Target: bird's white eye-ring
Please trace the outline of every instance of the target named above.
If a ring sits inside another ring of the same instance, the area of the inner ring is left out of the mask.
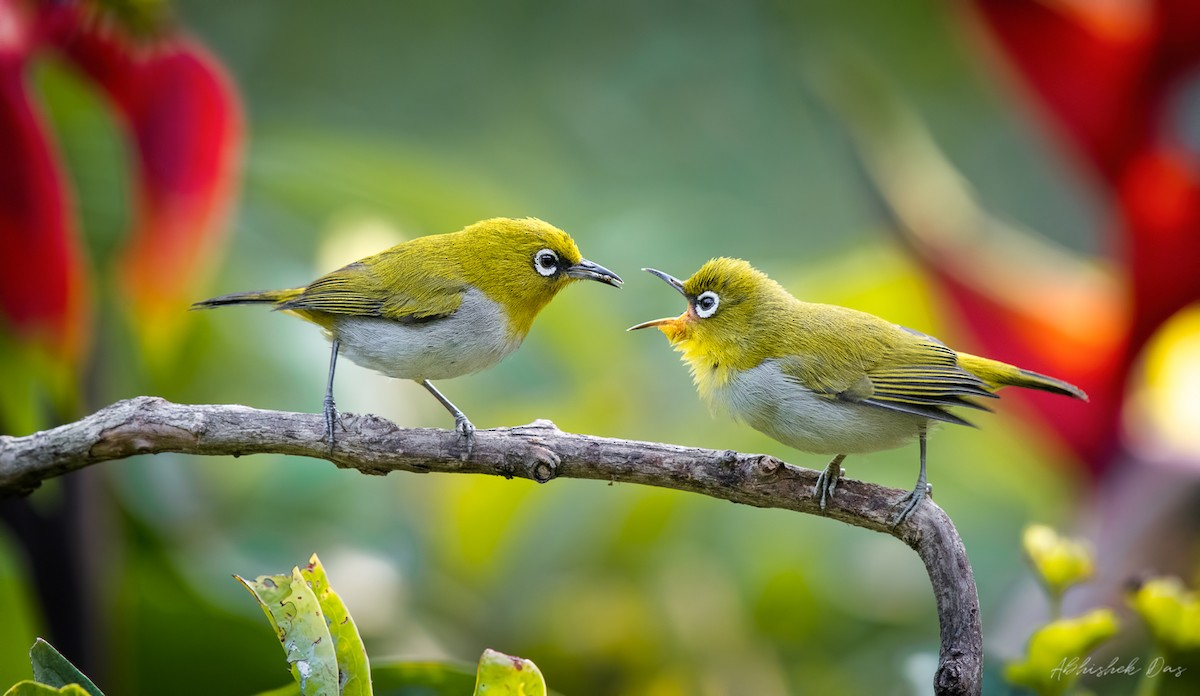
[[[697,297],[694,304],[696,313],[700,318],[709,318],[715,313],[719,305],[719,297],[715,292],[709,291],[705,291]]]
[[[534,261],[535,268],[540,275],[549,277],[554,274],[558,269],[558,254],[550,249],[542,249],[535,254]]]

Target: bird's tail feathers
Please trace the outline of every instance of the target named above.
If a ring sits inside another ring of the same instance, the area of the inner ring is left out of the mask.
[[[1052,377],[997,361],[963,353],[958,353],[958,362],[962,367],[978,376],[993,387],[1014,386],[1050,392],[1087,401],[1088,397],[1084,391],[1069,383]]]
[[[294,298],[303,292],[301,288],[289,289],[242,292],[223,295],[194,303],[190,309],[205,309],[228,305],[243,304],[278,304]]]

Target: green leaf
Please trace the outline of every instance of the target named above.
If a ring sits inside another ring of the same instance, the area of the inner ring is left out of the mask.
[[[47,642],[38,637],[30,651],[30,657],[32,665],[34,681],[52,687],[62,687],[70,685],[79,685],[89,696],[103,696],[102,692],[98,689],[92,681],[81,672],[60,653]]]
[[[471,691],[475,683],[475,672],[472,666],[463,664],[426,661],[392,663],[374,666],[371,671],[373,688],[375,696],[463,696]],[[258,694],[258,696],[295,696],[299,693],[295,684],[290,684],[285,687]]]
[[[486,648],[480,659],[474,696],[546,696],[547,688],[540,671],[532,661],[509,655]]]
[[[260,576],[251,582],[235,576],[256,598],[273,626],[282,645],[292,672],[304,696],[325,696],[338,693],[338,670],[334,644],[317,598],[298,568],[294,568],[291,575]]]
[[[342,696],[372,696],[372,688],[370,666],[360,634],[342,599],[331,587],[317,555],[313,553],[307,566],[300,569],[301,574],[317,598],[335,647],[339,682]]]
[[[78,684],[68,684],[57,688],[29,680],[18,683],[5,692],[4,696],[49,696],[54,695],[81,696],[89,696],[89,691]]]

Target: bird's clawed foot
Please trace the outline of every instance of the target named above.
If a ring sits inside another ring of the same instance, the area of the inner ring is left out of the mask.
[[[838,483],[845,472],[840,466],[846,455],[838,455],[831,461],[818,477],[814,490],[814,497],[818,499],[820,510],[825,511],[827,501],[831,501]]]
[[[460,456],[462,461],[468,461],[473,449],[475,428],[462,411],[450,401],[428,380],[418,380],[422,386],[442,404],[444,408],[452,414],[455,420],[455,431],[460,439],[465,440],[465,445]]]
[[[909,519],[919,506],[927,497],[932,498],[932,485],[921,479],[915,488],[898,501],[897,505],[903,505],[903,507],[897,515],[893,518],[892,525],[893,529]]]
[[[919,432],[920,464],[919,474],[914,489],[896,503],[903,506],[897,515],[893,518],[892,527],[896,528],[910,518],[926,497],[932,497],[932,486],[927,483],[926,470],[927,442],[925,429],[923,425]]]
[[[334,426],[338,417],[338,413],[332,396],[326,396],[324,400],[324,406],[323,411],[325,420],[326,432],[326,438],[328,445],[330,455],[332,455],[335,447]]]
[[[455,415],[455,430],[458,434],[459,438],[465,441],[464,448],[460,456],[462,461],[467,461],[473,451],[475,436],[475,427],[461,412]]]

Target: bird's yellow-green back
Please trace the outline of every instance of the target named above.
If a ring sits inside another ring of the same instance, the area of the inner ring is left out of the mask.
[[[478,289],[504,309],[513,333],[522,336],[528,332],[535,317],[556,294],[572,280],[567,274],[540,275],[534,267],[536,254],[545,248],[567,265],[579,263],[582,257],[571,236],[550,224],[537,219],[494,218],[475,223],[457,232],[415,238],[329,273],[302,288],[232,294],[197,303],[198,308],[250,302],[269,303],[330,330],[338,316],[375,317],[407,322],[427,320],[449,315],[457,310],[468,287]]]
[[[797,382],[816,391],[835,393],[851,388],[867,371],[892,365],[924,364],[953,365],[954,353],[933,340],[866,313],[843,307],[799,301],[773,280],[741,259],[718,258],[710,261],[683,284],[685,293],[694,298],[709,290],[719,295],[719,309],[707,319],[681,322],[669,336],[690,367],[703,394],[727,381],[731,370],[747,370],[767,359],[786,359],[793,365]]]
[[[366,313],[394,320],[420,320],[448,314],[458,308],[465,288],[475,287],[503,307],[515,332],[525,335],[539,311],[571,280],[566,275],[544,278],[534,270],[533,261],[538,250],[548,249],[569,264],[578,263],[582,257],[570,235],[538,219],[495,218],[478,222],[454,233],[415,238],[326,275],[309,285],[297,299],[287,304],[330,313]],[[317,302],[318,296],[328,296],[329,300]]]
[[[735,371],[750,369],[769,359],[778,360],[794,383],[818,393],[851,400],[882,399],[919,406],[973,405],[961,397],[985,397],[1001,386],[1015,385],[1086,398],[1081,391],[1069,384],[993,360],[957,353],[936,339],[856,309],[799,301],[773,280],[741,259],[720,258],[709,261],[681,286],[690,299],[687,313],[660,326],[689,366],[701,395],[708,399]],[[699,316],[693,302],[707,292],[715,293],[720,303],[708,317]]]

